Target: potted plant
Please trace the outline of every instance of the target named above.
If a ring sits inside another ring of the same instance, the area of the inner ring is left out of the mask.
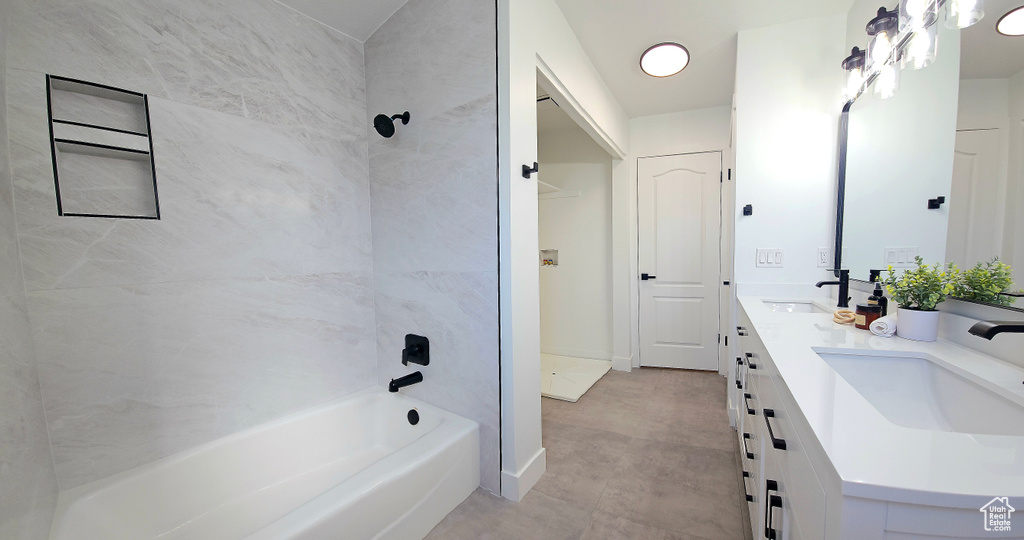
[[[974,268],[960,272],[958,278],[955,282],[952,296],[956,298],[1005,306],[1013,304],[1014,298],[999,294],[1008,290],[1012,284],[1011,267],[1000,261],[998,257],[994,259],[985,263],[978,262]]]
[[[937,263],[931,266],[925,265],[921,257],[915,257],[917,267],[905,270],[901,275],[897,276],[892,267],[888,268],[888,274],[883,282],[892,298],[898,305],[897,336],[916,341],[934,341],[937,337],[939,314],[937,307],[954,289],[954,284],[958,279],[959,272],[953,263],[944,268]]]

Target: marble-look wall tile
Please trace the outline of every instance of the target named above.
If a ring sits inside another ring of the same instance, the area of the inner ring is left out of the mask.
[[[479,422],[481,430],[481,484],[496,493],[500,476],[497,384],[498,376],[498,288],[496,272],[382,272],[375,275],[375,301],[377,317],[378,383],[384,386],[392,379],[419,369],[424,375],[424,382],[407,388],[401,392]],[[430,339],[430,364],[426,366],[402,366],[401,361],[404,337],[408,332],[423,335]]]
[[[157,98],[149,100],[161,214],[161,221],[103,220],[57,216],[45,100],[45,76],[32,72],[9,69],[11,135],[17,207],[27,290],[39,290],[202,279],[298,275],[311,273],[367,270],[371,264],[370,214],[365,142],[330,138],[317,142],[304,142],[275,126]]]
[[[370,142],[371,196],[375,268],[388,271],[495,271],[497,266],[496,101],[493,94],[488,94],[438,116],[412,121],[408,126],[399,126],[400,134],[388,140],[373,134]],[[369,63],[371,71],[378,69]]]
[[[0,116],[0,538],[14,540],[41,540],[47,537],[58,491],[49,445],[33,352],[20,265],[7,142],[7,114]],[[0,2],[0,112],[6,108],[5,44],[9,14],[9,3]]]
[[[65,490],[377,383],[363,45],[270,0],[9,0],[13,15],[8,52],[10,141],[14,196],[27,301],[41,392],[60,487]],[[57,217],[44,93],[46,72],[149,93],[161,221]]]
[[[29,292],[28,297],[56,469],[62,490],[92,481],[375,384],[376,378],[371,275],[367,273],[340,273],[269,279],[199,281]]]
[[[349,140],[362,139],[365,131],[365,94],[361,44],[270,0],[191,0],[170,2],[165,0],[12,0],[14,13],[9,46],[10,67],[99,82],[278,125],[298,128],[298,134],[315,133]]]
[[[500,432],[497,249],[497,165],[495,3],[472,0],[410,0],[365,43],[368,119],[378,113],[392,114],[410,110],[410,125],[399,125],[395,137],[385,140],[372,130],[368,132],[379,378],[381,384],[410,370],[400,365],[405,333],[419,333],[431,339],[431,365],[423,369],[425,381],[408,389],[408,394],[479,422],[481,429],[481,485],[497,494],[500,480]]]

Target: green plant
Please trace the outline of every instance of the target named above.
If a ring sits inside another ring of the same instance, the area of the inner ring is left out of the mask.
[[[1011,267],[996,258],[985,263],[980,262],[973,268],[960,272],[959,277],[954,284],[952,296],[964,299],[1006,306],[1013,303],[1014,298],[998,294],[1009,289],[1012,284]]]
[[[951,262],[945,269],[937,263],[931,266],[925,265],[922,258],[916,257],[917,268],[907,269],[898,277],[892,267],[888,267],[888,276],[882,281],[892,298],[901,308],[925,311],[935,311],[937,305],[943,301],[954,289],[954,283],[958,281],[959,270]]]

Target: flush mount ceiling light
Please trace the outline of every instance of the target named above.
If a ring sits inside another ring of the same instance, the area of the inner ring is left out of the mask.
[[[640,67],[646,74],[656,77],[668,77],[679,73],[688,65],[690,58],[688,50],[677,43],[668,42],[655,45],[649,48],[640,57]]]
[[[1005,14],[997,23],[996,28],[999,33],[1008,36],[1024,36],[1024,6],[1020,6]]]

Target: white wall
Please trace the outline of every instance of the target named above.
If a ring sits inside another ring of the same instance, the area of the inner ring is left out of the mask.
[[[559,249],[559,266],[540,268],[540,292],[541,352],[552,354],[611,360],[613,355],[612,321],[611,156],[588,135],[571,122],[567,129],[540,132],[538,137],[540,172],[539,179],[562,189],[561,194],[579,193],[572,197],[541,198],[539,202],[539,246],[543,248]],[[556,110],[545,114],[564,114]]]
[[[502,495],[519,501],[544,471],[544,455],[541,443],[540,396],[540,359],[538,245],[536,179],[523,179],[520,173],[522,165],[537,162],[536,91],[539,71],[545,74],[546,91],[557,97],[569,115],[611,153],[623,159],[627,153],[629,132],[626,114],[603,82],[553,0],[498,0],[499,96],[499,232],[503,444],[502,463]],[[628,307],[620,292],[628,293],[628,286],[621,286],[620,266],[613,271],[615,282],[615,310]],[[629,176],[622,164],[613,164],[613,181],[617,186]],[[616,330],[616,354],[629,343],[622,345]],[[616,257],[620,243],[614,242]]]
[[[736,202],[735,279],[739,285],[785,284],[806,285],[829,276],[815,264],[817,248],[833,245],[838,120],[841,110],[842,69],[838,66],[844,57],[846,18],[842,15],[804,20],[739,32],[736,85]],[[784,267],[779,269],[755,268],[756,248],[780,248],[784,250]],[[747,204],[753,205],[753,216],[743,216],[740,209]]]
[[[616,201],[624,205],[622,213],[626,218],[615,222],[616,229],[628,230],[630,277],[630,298],[628,319],[619,324],[630,325],[633,365],[639,367],[638,313],[637,262],[637,160],[642,157],[711,151],[731,152],[731,107],[727,106],[632,118],[630,122],[630,154],[627,159],[629,168],[628,196],[617,197]],[[726,205],[732,196],[732,185],[728,183],[723,191],[723,217],[732,215]],[[723,260],[723,273],[731,276],[731,258],[727,255]],[[729,238],[731,227],[724,226],[722,232],[724,237]],[[730,156],[724,155],[723,164],[731,163]],[[727,242],[726,251],[732,247]]]
[[[960,57],[959,50],[960,31],[947,29],[941,22],[937,60],[922,70],[903,70],[899,92],[893,98],[882,100],[867,92],[853,104],[849,116],[846,197],[844,217],[843,266],[851,270],[851,277],[867,281],[870,269],[887,268],[884,253],[886,247],[918,247],[920,256],[928,263],[944,262],[950,203],[935,210],[927,209],[927,200],[939,196],[950,197],[956,131]],[[855,12],[863,12],[868,0],[861,0],[852,12],[847,43],[865,35],[863,25],[854,25]],[[859,17],[865,24],[870,18]]]

